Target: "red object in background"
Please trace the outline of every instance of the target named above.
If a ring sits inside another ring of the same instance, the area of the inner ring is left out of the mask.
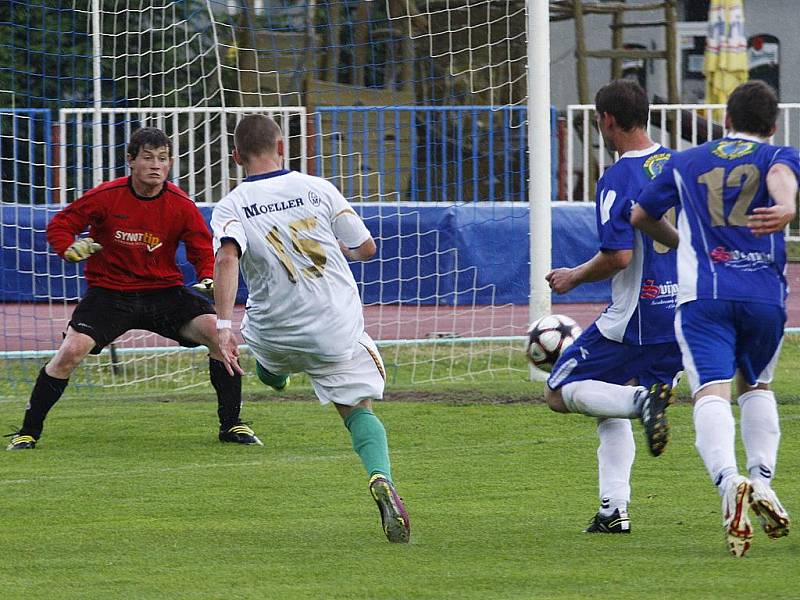
[[[774,88],[780,99],[780,41],[776,36],[761,32],[748,38],[748,51],[749,79],[755,79],[764,81]]]
[[[567,144],[567,123],[565,117],[558,117],[556,123],[556,134],[558,147],[557,152],[558,159],[557,174],[557,200],[573,200],[573,198],[567,198],[567,170],[567,158],[566,154]]]

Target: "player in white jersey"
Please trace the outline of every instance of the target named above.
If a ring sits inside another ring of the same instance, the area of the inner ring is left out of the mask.
[[[350,433],[355,450],[369,475],[369,489],[379,508],[384,531],[390,542],[409,542],[410,520],[392,481],[386,434],[383,424],[372,411],[372,401],[383,397],[385,373],[380,354],[364,327],[361,299],[347,260],[369,260],[376,251],[374,240],[358,215],[334,186],[321,178],[282,169],[284,151],[281,130],[275,121],[263,115],[248,115],[235,127],[233,159],[244,168],[248,177],[214,207],[211,223],[216,257],[214,280],[220,344],[228,368],[233,370],[238,360],[238,347],[231,325],[240,267],[249,292],[241,333],[256,359],[258,378],[275,389],[283,389],[291,372],[306,372],[321,403],[335,406]]]

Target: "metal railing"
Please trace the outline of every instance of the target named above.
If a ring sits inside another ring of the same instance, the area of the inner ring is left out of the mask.
[[[123,176],[127,173],[125,146],[132,132],[139,127],[152,126],[163,129],[172,139],[174,161],[170,179],[184,189],[194,200],[206,202],[218,201],[244,178],[243,169],[230,161],[230,152],[233,147],[232,137],[236,124],[246,114],[259,113],[274,117],[283,126],[286,166],[307,172],[308,140],[306,112],[304,107],[254,107],[232,108],[205,107],[200,108],[105,108],[100,110],[100,122],[95,122],[95,111],[91,109],[63,109],[59,111],[59,136],[58,183],[60,203],[76,198],[99,182]],[[93,132],[95,127],[100,127],[103,155],[99,165],[95,164]]]
[[[527,154],[526,108],[517,106],[501,107],[479,106],[341,106],[317,108],[315,145],[319,163],[316,174],[333,180],[349,199],[377,199],[388,197],[414,202],[432,201],[455,202],[486,201],[526,201],[529,173]],[[551,112],[551,136],[553,151],[552,179],[556,178],[555,108]]]
[[[50,109],[20,109],[2,108],[0,112],[0,197],[4,202],[27,203],[42,203],[52,201],[53,191],[53,172],[51,167],[53,163],[52,143],[53,127]]]
[[[617,157],[607,150],[594,122],[595,105],[568,105],[567,110],[566,186],[567,196],[561,200],[594,201],[594,184],[603,173],[607,165],[613,164]],[[660,104],[651,106],[648,133],[654,141],[679,151],[722,137],[726,132],[723,126],[725,104]],[[800,145],[800,103],[780,103],[776,132],[771,141],[775,144],[796,146]],[[796,222],[788,228],[787,239],[800,242],[800,229]]]
[[[134,130],[145,125],[163,128],[173,140],[174,162],[170,179],[199,201],[215,202],[242,180],[244,173],[229,160],[234,127],[243,114],[258,111],[275,117],[283,124],[288,167],[332,179],[350,200],[401,200],[417,202],[527,201],[529,173],[525,107],[480,106],[362,106],[320,107],[310,123],[303,107],[230,108],[210,107],[180,108],[62,108],[53,122],[49,110],[0,112],[11,120],[7,125],[0,117],[0,137],[3,141],[3,200],[26,203],[70,202],[98,183],[126,175],[126,144]],[[557,169],[556,110],[552,109],[551,137],[553,152],[553,200],[557,192]]]

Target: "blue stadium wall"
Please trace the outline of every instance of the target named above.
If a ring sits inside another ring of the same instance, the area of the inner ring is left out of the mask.
[[[493,203],[414,205],[379,203],[356,206],[374,237],[379,240],[378,260],[351,264],[365,303],[444,304],[527,304],[529,293],[529,216],[527,203]],[[44,231],[48,220],[60,208],[56,206],[2,205],[2,300],[8,302],[45,301],[49,298],[77,299],[84,291],[85,282],[76,275],[80,266],[67,263],[49,253]],[[552,214],[552,263],[554,267],[575,265],[590,258],[597,250],[594,204],[554,202]],[[553,296],[553,302],[603,302],[611,298],[608,281],[582,285],[564,296]],[[195,282],[195,274],[181,247],[177,255],[187,283]],[[241,281],[237,302],[243,302],[247,294]],[[201,210],[208,222],[212,207],[202,205]]]

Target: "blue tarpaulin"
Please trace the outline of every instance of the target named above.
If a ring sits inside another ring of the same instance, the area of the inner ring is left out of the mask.
[[[371,262],[351,264],[365,303],[444,304],[528,304],[529,286],[529,213],[527,203],[492,203],[412,205],[401,203],[354,204],[378,243],[378,254]],[[12,302],[62,299],[77,300],[84,291],[85,282],[78,274],[81,267],[64,261],[50,251],[45,236],[46,224],[60,206],[2,205],[2,271],[0,275],[3,301]],[[554,202],[552,214],[552,267],[576,265],[590,258],[598,250],[593,203]],[[602,302],[610,299],[610,287],[608,281],[583,285],[563,296],[553,296],[553,302]],[[188,284],[196,280],[193,268],[187,261],[181,245],[177,258]],[[202,205],[201,210],[208,222],[213,207]],[[247,291],[242,284],[236,302],[244,302]]]

